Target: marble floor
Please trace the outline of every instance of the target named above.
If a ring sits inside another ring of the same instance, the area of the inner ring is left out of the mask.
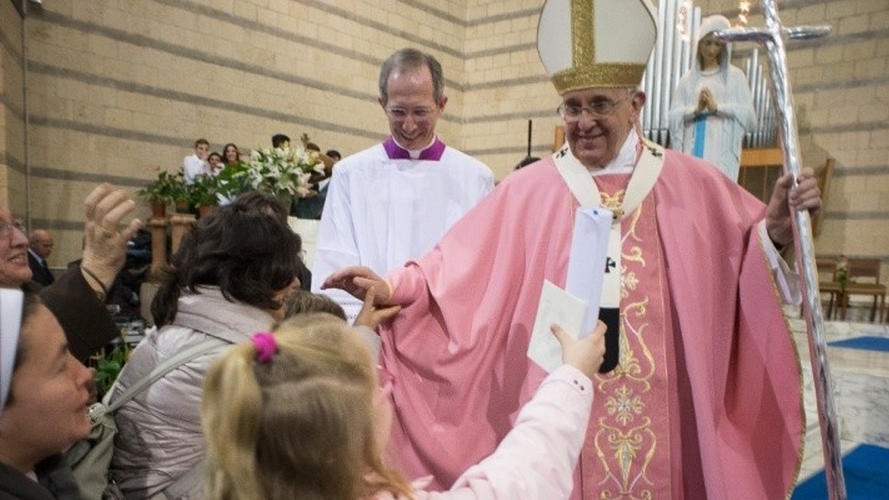
[[[828,346],[827,353],[833,385],[833,394],[837,415],[837,421],[843,453],[847,452],[860,443],[869,443],[889,447],[889,352],[872,351]],[[799,318],[799,307],[788,308],[784,311],[796,338],[802,362],[805,387],[805,407],[807,419],[807,429],[803,461],[799,478],[800,483],[822,469],[824,464],[821,438],[805,322]],[[850,310],[847,316],[851,321],[825,321],[825,337],[828,342],[854,337],[868,336],[889,337],[889,325],[868,323],[870,307]]]

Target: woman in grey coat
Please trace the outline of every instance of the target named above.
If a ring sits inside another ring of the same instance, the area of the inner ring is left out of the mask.
[[[118,379],[115,396],[145,376],[158,364],[187,347],[215,337],[233,345],[247,340],[253,332],[269,329],[279,316],[285,299],[300,283],[296,280],[301,240],[287,225],[285,212],[275,199],[258,193],[247,193],[198,222],[183,240],[151,305],[156,328],[148,332],[145,339],[136,347]],[[205,449],[200,422],[201,388],[206,370],[221,350],[215,349],[190,361],[168,373],[125,405],[117,414],[118,433],[110,473],[128,499],[148,498],[163,492],[168,498],[201,498],[201,465]]]

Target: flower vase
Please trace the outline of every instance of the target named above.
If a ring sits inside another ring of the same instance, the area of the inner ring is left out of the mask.
[[[215,211],[218,206],[216,205],[202,205],[198,207],[198,218],[203,218]]]
[[[152,202],[151,205],[151,219],[161,219],[165,218],[166,212],[166,204],[162,202]]]
[[[185,214],[190,213],[189,208],[189,203],[186,201],[176,201],[175,204],[175,212],[181,214]]]

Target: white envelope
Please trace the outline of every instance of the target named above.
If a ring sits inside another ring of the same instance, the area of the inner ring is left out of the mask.
[[[573,338],[582,338],[590,333],[597,320],[605,268],[610,225],[612,220],[612,212],[599,208],[581,208],[577,211],[567,273],[566,291],[545,279],[528,349],[528,357],[549,373],[562,364],[561,346],[551,332],[549,327],[554,323],[559,325]]]
[[[576,338],[583,322],[587,306],[583,301],[571,295],[549,281],[544,280],[541,296],[528,350],[528,357],[549,373],[562,365],[562,350],[560,344],[550,330],[551,324],[558,324],[569,335]]]
[[[598,320],[605,270],[610,229],[613,215],[611,211],[601,208],[586,207],[577,209],[569,259],[565,290],[588,305],[581,328],[578,333],[581,339],[589,334]]]

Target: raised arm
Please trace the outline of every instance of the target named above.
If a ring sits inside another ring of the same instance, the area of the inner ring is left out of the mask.
[[[122,222],[136,206],[126,192],[115,188],[109,184],[103,183],[94,189],[85,200],[85,223],[83,256],[80,266],[70,268],[51,285],[41,290],[40,294],[47,306],[58,319],[64,330],[72,352],[77,359],[84,362],[94,353],[120,334],[105,306],[106,296],[125,261],[127,243],[142,224],[139,219],[134,219],[122,226]]]
[[[603,360],[605,349],[605,325],[600,321],[592,334],[581,340],[575,340],[554,324],[552,330],[562,346],[564,364],[549,375],[541,384],[532,400],[523,407],[514,427],[492,454],[463,473],[448,492],[419,494],[419,499],[438,500],[505,498],[516,500],[534,500],[544,498],[569,498],[573,487],[573,473],[584,441],[592,407],[594,389],[591,378],[597,371]]]

